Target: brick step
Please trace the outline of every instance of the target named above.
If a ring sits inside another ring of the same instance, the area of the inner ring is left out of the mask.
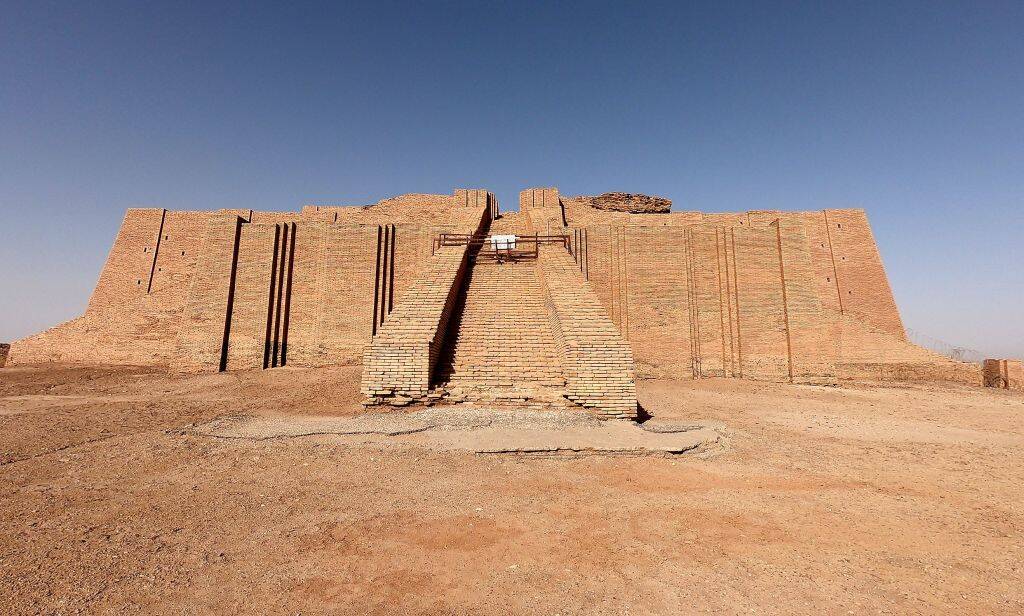
[[[468,275],[459,313],[454,320],[455,329],[449,333],[444,361],[439,373],[446,390],[459,392],[456,399],[524,401],[539,397],[557,402],[564,401],[562,393],[565,383],[545,301],[544,292],[539,280],[535,262],[498,263],[483,262],[474,264]]]
[[[535,306],[524,305],[521,303],[509,303],[505,305],[507,312],[501,317],[516,316],[523,318],[540,317],[545,309],[544,304],[539,304]],[[489,305],[484,305],[476,306],[470,305],[466,307],[466,314],[475,314],[482,317],[490,317],[499,318],[494,312],[494,307]],[[503,301],[500,294],[494,293],[494,300],[488,300],[489,303],[494,301],[499,302]],[[521,300],[516,299],[515,302],[521,302]],[[506,301],[514,301],[512,300],[503,300]]]
[[[505,327],[507,332],[511,334],[533,328],[538,327],[544,328],[548,326],[549,322],[546,316],[542,317],[535,315],[519,315],[513,314],[500,316],[495,316],[491,310],[486,311],[488,312],[481,311],[475,315],[473,311],[468,311],[463,314],[477,317],[475,324],[479,325],[486,324],[497,326]],[[470,332],[481,330],[470,330]],[[511,324],[514,327],[507,327]]]
[[[445,387],[448,391],[460,392],[466,396],[471,395],[478,398],[494,399],[495,397],[504,398],[518,398],[523,396],[521,392],[532,390],[517,389],[517,384],[509,381],[488,381],[484,380],[464,381],[454,380],[448,382]],[[530,383],[535,387],[544,387],[561,393],[564,389],[564,383],[552,382],[539,382]],[[529,397],[537,397],[532,393]]]
[[[512,339],[507,339],[508,344],[494,344],[493,340],[472,336],[456,337],[456,341],[460,346],[460,350],[472,348],[477,348],[489,355],[491,354],[499,356],[512,357],[519,355],[524,351],[533,351],[549,349],[553,349],[552,345],[534,341],[516,341]],[[544,331],[533,335],[543,335]]]
[[[456,360],[454,364],[459,365],[459,359],[463,358],[472,362],[472,365],[485,366],[508,366],[535,367],[539,371],[547,370],[548,366],[544,364],[544,360],[554,360],[557,356],[551,348],[528,349],[515,355],[473,350],[457,349],[453,356]]]
[[[449,402],[460,402],[464,401],[527,404],[532,403],[544,406],[567,406],[562,387],[536,386],[527,387],[503,386],[478,387],[470,385],[452,384],[447,388],[445,396]]]
[[[553,353],[547,352],[541,353],[535,356],[528,357],[504,355],[499,355],[496,353],[489,353],[469,351],[462,350],[456,357],[462,357],[472,360],[474,364],[484,366],[488,365],[501,366],[522,366],[531,367],[536,366],[538,370],[542,370],[546,369],[541,360],[548,359],[552,359],[557,356]]]
[[[547,370],[538,370],[535,366],[524,364],[513,365],[507,364],[493,364],[489,365],[479,363],[471,364],[467,363],[463,365],[455,365],[452,369],[443,371],[441,373],[460,378],[481,374],[498,375],[503,378],[513,380],[517,379],[556,378]],[[561,377],[560,373],[557,378]]]
[[[517,212],[508,212],[502,214],[497,218],[492,221],[489,232],[492,234],[498,234],[505,235],[509,234],[520,235],[532,235],[532,231],[530,231],[530,221],[523,215]]]

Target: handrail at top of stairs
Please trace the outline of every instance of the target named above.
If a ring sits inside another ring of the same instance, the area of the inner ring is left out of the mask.
[[[570,236],[564,234],[534,235],[517,235],[514,241],[515,247],[498,248],[494,246],[489,236],[482,234],[471,234],[441,233],[432,240],[432,253],[442,246],[467,246],[474,250],[474,258],[492,259],[499,262],[526,259],[536,259],[539,254],[539,244],[561,244],[566,250],[570,250]],[[523,249],[522,245],[528,246]]]

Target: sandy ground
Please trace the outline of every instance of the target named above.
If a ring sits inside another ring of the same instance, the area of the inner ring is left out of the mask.
[[[48,367],[0,369],[0,614],[43,613],[460,613],[635,614],[662,613],[1022,613],[1024,607],[1024,395],[979,389],[830,388],[727,381],[642,383],[641,404],[658,420],[694,421],[719,426],[723,446],[695,454],[631,457],[598,455],[539,457],[443,451],[407,443],[354,443],[329,434],[257,439],[213,437],[200,429],[223,417],[301,419],[356,415],[358,369],[179,376],[144,370]]]

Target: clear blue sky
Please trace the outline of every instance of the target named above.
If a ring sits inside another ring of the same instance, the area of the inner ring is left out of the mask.
[[[490,187],[508,209],[523,186],[556,185],[567,195],[623,190],[668,196],[679,210],[867,208],[905,323],[917,331],[993,355],[1024,355],[1024,2],[666,4],[530,3],[290,3],[0,2],[0,340],[18,338],[81,313],[127,206],[185,209],[236,207],[290,211],[309,199],[362,204],[405,192],[447,192],[458,186]]]

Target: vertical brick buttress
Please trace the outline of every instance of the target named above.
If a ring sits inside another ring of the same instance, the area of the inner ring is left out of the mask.
[[[983,375],[984,385],[988,387],[1017,390],[1024,390],[1024,362],[1018,360],[998,359],[985,359],[983,365]]]

